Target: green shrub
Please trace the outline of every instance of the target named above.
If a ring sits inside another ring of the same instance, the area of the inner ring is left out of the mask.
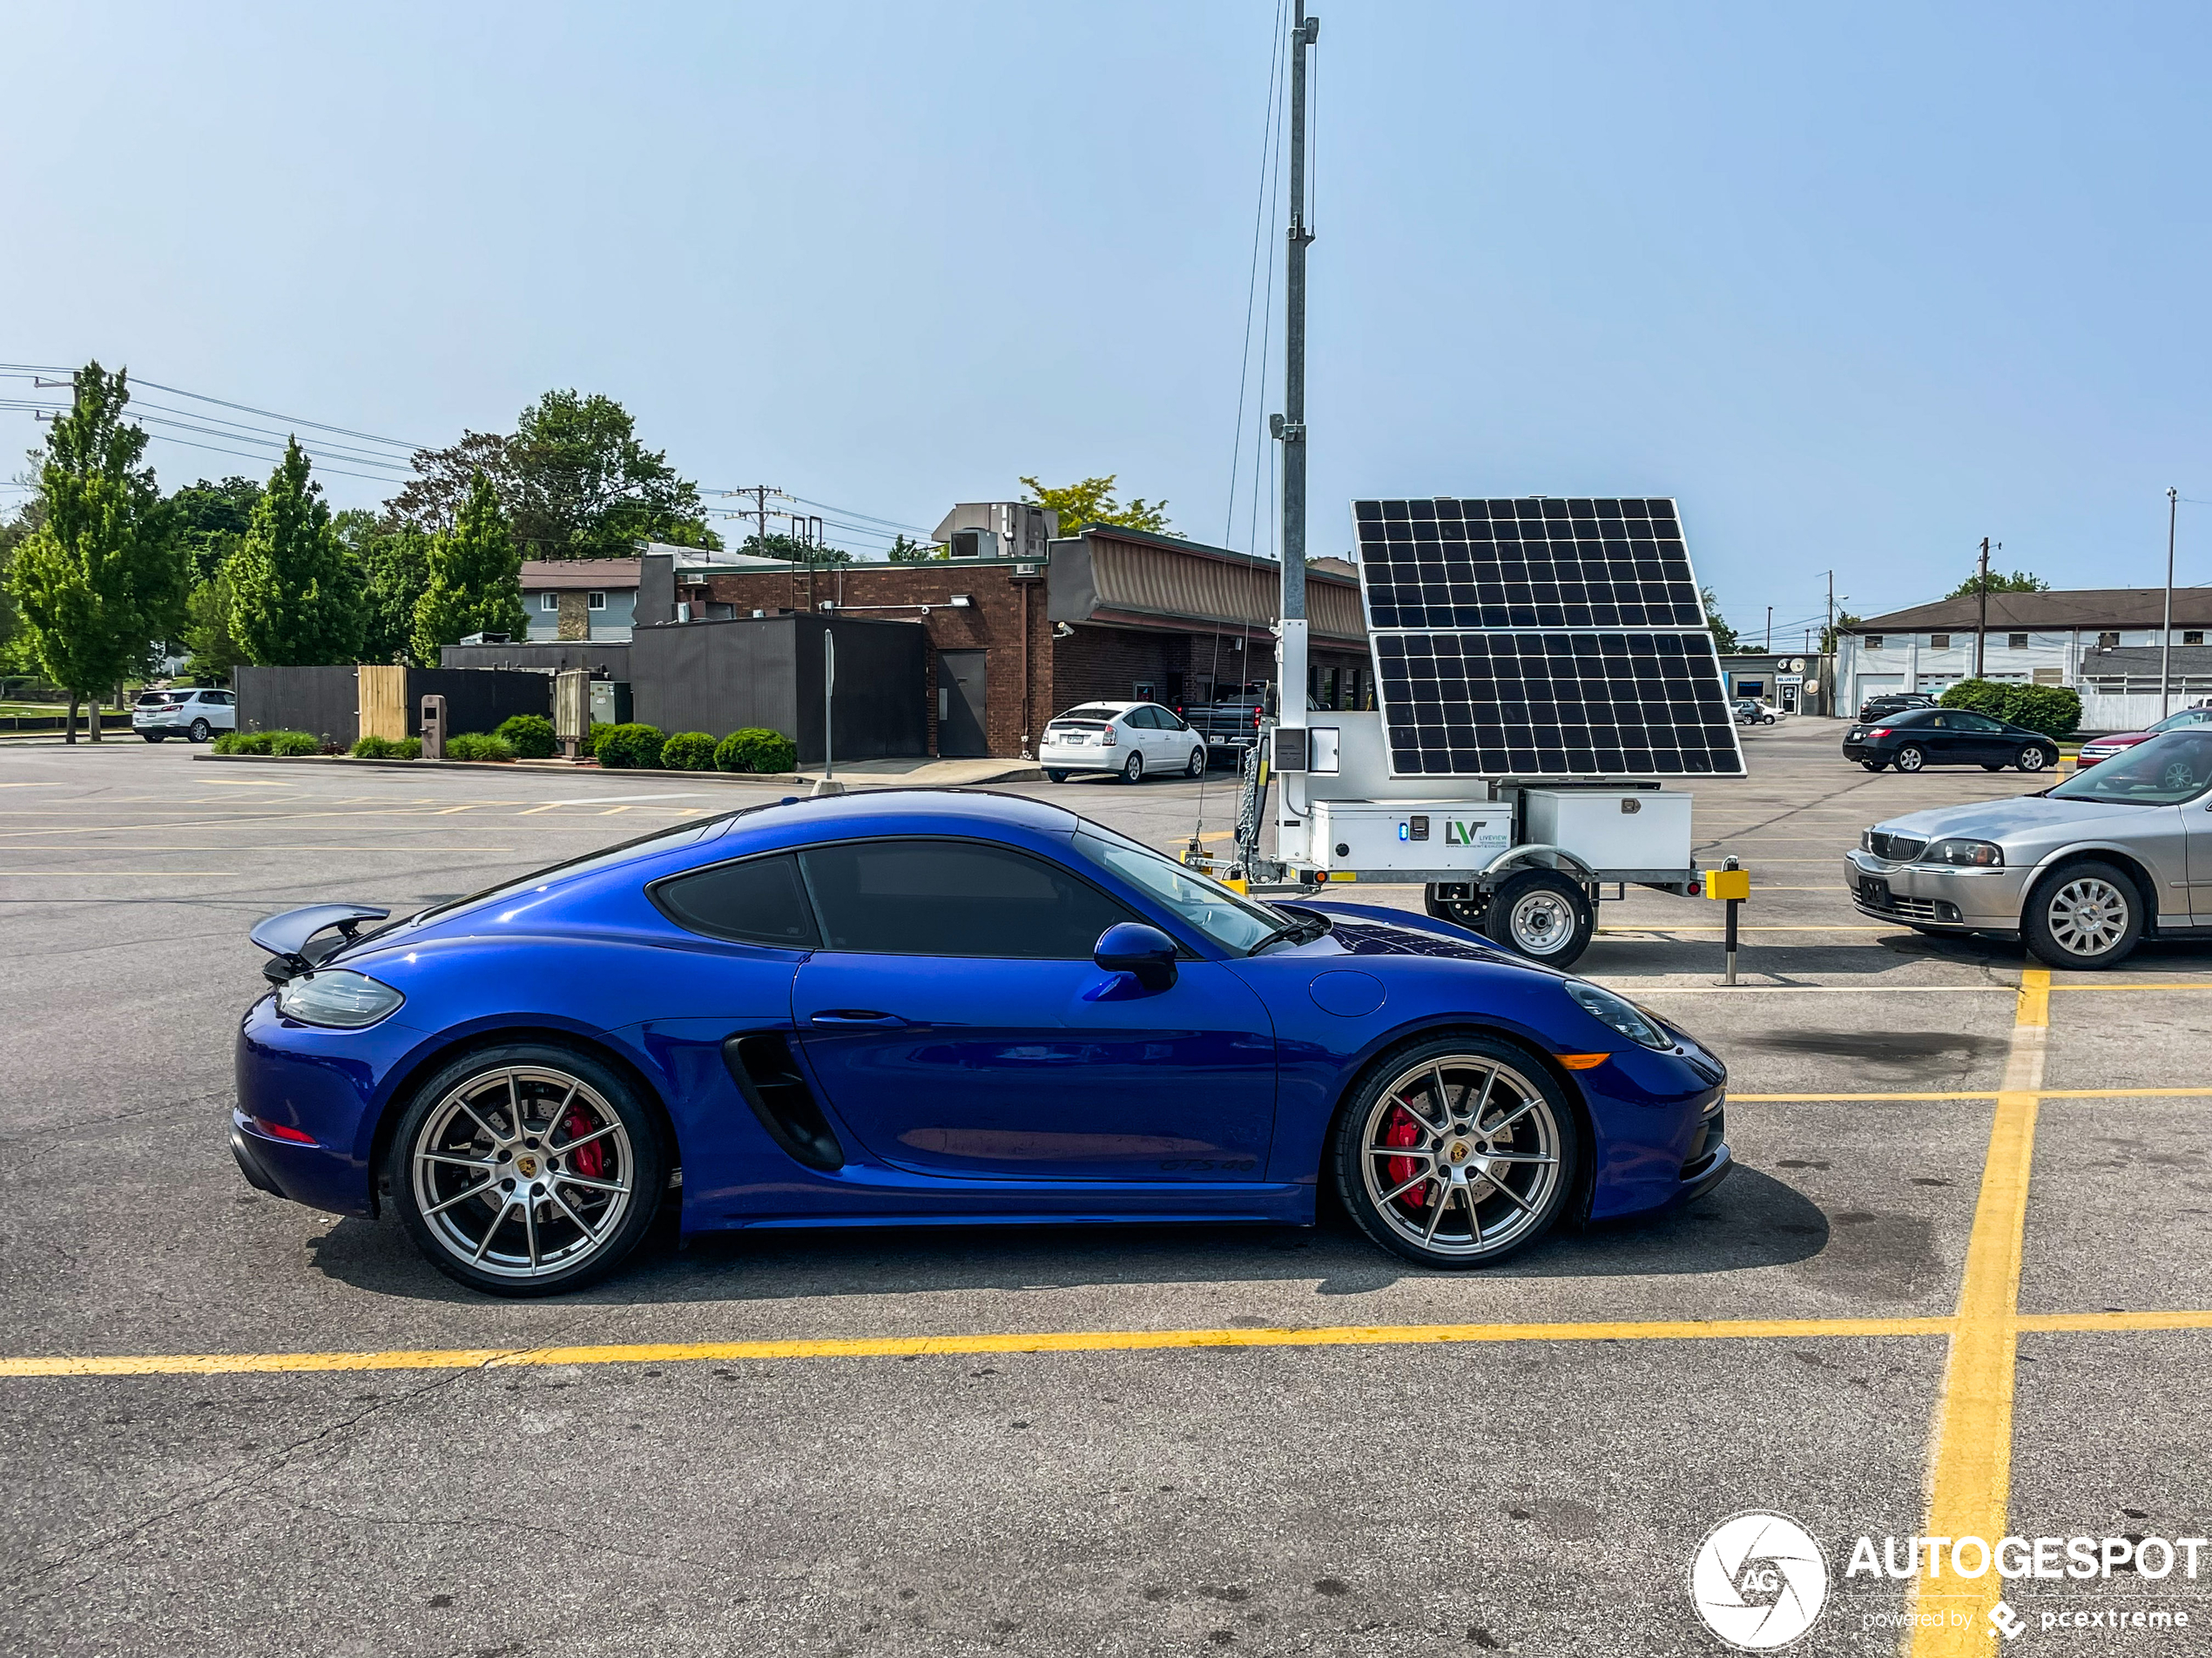
[[[791,739],[768,728],[749,728],[732,732],[714,751],[714,765],[720,770],[732,772],[787,773],[793,770],[797,763],[796,745]]]
[[[354,757],[362,758],[412,760],[420,758],[421,741],[417,737],[395,740],[373,735],[362,737],[355,743],[350,751]]]
[[[444,751],[445,758],[451,760],[475,762],[510,762],[516,758],[515,750],[509,743],[497,735],[477,733],[457,733],[447,739]]]
[[[1941,705],[1980,712],[2054,738],[2067,737],[2079,726],[2082,710],[2079,694],[2071,688],[1982,679],[1962,680],[1947,689],[1939,699]]]
[[[321,751],[321,743],[318,738],[307,732],[293,731],[281,731],[260,734],[267,738],[268,746],[266,751],[273,755],[291,757],[319,755]]]
[[[603,767],[637,769],[658,769],[665,738],[657,728],[640,723],[628,723],[602,727],[594,745],[595,756]]]
[[[693,731],[673,734],[667,738],[662,751],[660,764],[666,770],[702,772],[714,770],[717,750],[716,739],[708,733]]]
[[[509,718],[497,727],[495,735],[509,745],[515,758],[525,759],[544,759],[553,758],[557,751],[557,744],[552,722],[544,715],[522,714]]]
[[[212,743],[212,751],[222,754],[266,754],[270,752],[270,733],[233,731],[218,736]]]

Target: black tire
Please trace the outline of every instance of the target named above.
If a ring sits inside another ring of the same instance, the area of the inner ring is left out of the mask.
[[[1906,745],[1898,751],[1893,762],[1899,773],[1917,773],[1923,770],[1927,763],[1925,752],[1917,745]]]
[[[440,1270],[465,1285],[492,1295],[523,1298],[561,1293],[598,1278],[628,1257],[651,1225],[668,1183],[667,1156],[655,1119],[630,1082],[606,1063],[577,1049],[542,1042],[517,1042],[477,1050],[450,1062],[417,1088],[394,1134],[387,1169],[391,1200],[418,1248]],[[511,1194],[520,1186],[542,1194],[524,1210]],[[487,1170],[480,1183],[467,1172],[472,1162]],[[539,1251],[564,1257],[534,1267]],[[509,1101],[518,1096],[523,1104],[519,1125]],[[562,1155],[570,1142],[582,1148],[573,1158]]]
[[[1543,965],[1561,968],[1570,967],[1586,950],[1595,930],[1595,909],[1582,886],[1569,877],[1554,870],[1530,869],[1510,877],[1497,887],[1484,912],[1480,926],[1485,935],[1500,947]]]
[[[145,741],[150,744],[158,744],[164,740],[165,733],[152,731],[141,733]]]
[[[1871,773],[1878,773],[1885,769],[1886,762],[1876,759],[1870,759],[1860,762],[1864,769]]]
[[[1372,1063],[1347,1099],[1330,1140],[1329,1161],[1339,1198],[1360,1230],[1379,1247],[1426,1267],[1457,1270],[1491,1265],[1537,1241],[1551,1229],[1576,1185],[1583,1150],[1577,1117],[1565,1088],[1541,1063],[1517,1046],[1486,1034],[1467,1033],[1429,1039],[1394,1049]],[[1470,1096],[1492,1132],[1469,1122]],[[1443,1179],[1420,1179],[1424,1168],[1442,1170]],[[1527,1160],[1492,1163],[1492,1156]]]
[[[203,744],[210,740],[212,728],[204,717],[194,719],[190,725],[188,733],[190,741],[195,744]]]
[[[1063,770],[1047,770],[1045,775],[1049,781],[1055,784],[1063,784],[1067,782],[1070,774]]]
[[[1207,768],[1207,751],[1203,746],[1193,749],[1185,768],[1185,777],[1195,779],[1204,777]]]
[[[1999,772],[2005,769],[2003,763],[1982,763],[1982,769],[1990,772]]]
[[[2037,745],[2023,745],[2015,763],[2019,772],[2030,773],[2040,772],[2056,763],[2057,757],[2054,751],[2047,751]]]
[[[1136,785],[1141,781],[1143,772],[1143,763],[1141,754],[1133,751],[1128,755],[1120,772],[1120,780],[1126,784]]]
[[[2097,970],[2113,967],[2127,958],[2141,940],[2146,917],[2144,899],[2132,877],[2109,863],[2087,861],[2064,866],[2039,881],[2030,893],[2022,914],[2022,935],[2033,954],[2051,967],[2072,970]],[[2081,947],[2093,940],[2094,947]]]
[[[1440,884],[1428,884],[1424,890],[1424,908],[1429,916],[1447,920],[1471,930],[1479,931],[1487,902],[1479,890],[1473,890],[1469,896],[1462,898],[1445,897]]]

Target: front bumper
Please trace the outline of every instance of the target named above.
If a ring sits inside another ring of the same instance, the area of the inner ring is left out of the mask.
[[[2033,871],[2008,866],[1993,869],[1958,868],[1892,862],[1859,849],[1846,853],[1844,879],[1856,908],[1862,913],[1884,920],[1961,932],[2018,932],[2024,890]]]

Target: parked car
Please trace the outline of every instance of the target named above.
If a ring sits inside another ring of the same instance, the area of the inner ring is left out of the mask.
[[[1925,693],[1914,692],[1892,692],[1871,697],[1862,703],[1856,718],[1862,722],[1877,720],[1908,709],[1937,706],[1936,698]]]
[[[158,743],[172,735],[182,736],[193,744],[208,742],[215,733],[236,729],[235,698],[231,691],[211,689],[180,689],[143,691],[132,710],[132,729],[150,743]]]
[[[1931,765],[1979,765],[1992,772],[2015,765],[2021,772],[2038,772],[2055,765],[2060,754],[2056,742],[2044,735],[1972,711],[1928,707],[1907,710],[1871,725],[1855,725],[1846,734],[1841,748],[1844,757],[1875,772],[1892,765],[1901,772],[1917,772]]]
[[[1653,1212],[1700,1196],[1729,1173],[1723,1064],[1667,1020],[1597,986],[1508,955],[1444,920],[1335,900],[1272,906],[1244,897],[1142,844],[1043,802],[985,792],[914,790],[784,801],[666,830],[383,925],[384,908],[334,902],[273,916],[253,929],[273,983],[239,1029],[230,1146],[246,1179],[260,1190],[341,1215],[393,1211],[428,1259],[461,1284],[508,1296],[563,1292],[617,1265],[669,1207],[684,1230],[981,1222],[1313,1223],[1322,1180],[1375,1244],[1431,1268],[1487,1265],[1538,1239],[1558,1220]]]
[[[1845,878],[1857,909],[1932,934],[1981,933],[2023,938],[2039,959],[2062,968],[2101,968],[2118,964],[2146,937],[2212,938],[2212,885],[2201,878],[2212,849],[2212,819],[2203,807],[2212,790],[2212,729],[2199,727],[2161,733],[2039,794],[1917,812],[1870,826],[1846,859]]]
[[[1760,699],[1744,698],[1737,699],[1734,704],[1734,716],[1737,723],[1743,725],[1774,725],[1778,716],[1772,706]]]
[[[2212,707],[2196,707],[2175,712],[2143,731],[2119,732],[2093,738],[2081,744],[2077,758],[2077,769],[2091,766],[2138,745],[2163,731],[2212,724]]]
[[[1149,772],[1178,772],[1195,778],[1206,771],[1207,742],[1170,710],[1156,703],[1106,701],[1082,704],[1048,722],[1040,745],[1038,759],[1050,779],[1058,784],[1080,772],[1118,773],[1123,781],[1135,784]]]

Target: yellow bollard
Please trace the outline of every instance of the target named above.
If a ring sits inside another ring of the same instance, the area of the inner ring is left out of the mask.
[[[1749,897],[1749,871],[1740,868],[1737,858],[1728,857],[1722,869],[1703,872],[1702,889],[1708,899],[1725,901],[1725,985],[1733,986],[1737,981],[1737,965],[1739,905]]]

